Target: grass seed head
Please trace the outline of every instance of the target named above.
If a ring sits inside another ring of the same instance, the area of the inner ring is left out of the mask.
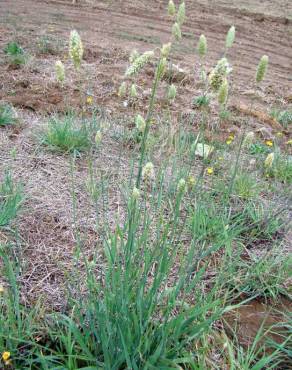
[[[185,20],[185,2],[182,2],[179,6],[177,16],[177,22],[181,27]]]
[[[243,141],[243,147],[249,148],[254,142],[255,140],[255,133],[251,131],[247,133]]]
[[[143,54],[135,59],[134,61],[129,67],[126,71],[125,76],[129,77],[137,75],[146,64],[150,62],[154,55],[154,52],[152,51],[148,51]]]
[[[186,192],[187,188],[187,184],[185,179],[183,178],[181,178],[178,183],[177,190],[180,193],[182,193]]]
[[[234,42],[235,38],[235,27],[233,26],[231,26],[228,32],[227,32],[225,44],[226,48],[231,48]]]
[[[95,143],[98,147],[101,142],[102,138],[102,134],[100,130],[99,129],[96,133],[95,138]]]
[[[130,93],[130,97],[135,99],[137,96],[137,92],[136,85],[134,84],[131,85]]]
[[[145,130],[146,124],[146,123],[143,117],[139,114],[138,114],[135,120],[136,128],[137,126],[138,131],[143,132]]]
[[[275,157],[274,153],[269,153],[271,154],[268,154],[264,162],[265,167],[268,168],[272,167],[274,161],[274,157]]]
[[[225,57],[221,59],[220,59],[215,67],[211,72],[209,76],[209,80],[211,87],[213,91],[217,92],[224,81],[224,80],[232,70],[227,59]]]
[[[135,60],[140,56],[139,52],[135,49],[133,50],[132,51],[130,55],[129,60],[129,61],[131,64],[134,63]]]
[[[70,34],[69,47],[69,55],[76,69],[79,69],[81,64],[82,59],[84,50],[83,49],[83,45],[80,36],[76,30],[72,30]]]
[[[170,16],[174,16],[176,12],[176,8],[174,3],[173,0],[169,0],[168,5],[168,15]]]
[[[138,200],[140,197],[140,190],[136,187],[134,187],[132,193],[132,197],[136,200]]]
[[[256,82],[259,83],[265,78],[266,73],[268,65],[269,60],[268,56],[264,55],[260,60],[260,61],[257,68],[256,77]]]
[[[174,38],[178,41],[181,40],[182,36],[180,26],[177,22],[173,24],[172,29],[172,34]]]
[[[145,181],[148,181],[154,179],[155,175],[154,168],[154,166],[152,162],[147,162],[143,168],[142,171],[142,176]]]
[[[202,58],[206,55],[207,51],[207,40],[205,36],[205,35],[202,34],[199,39],[198,45],[197,46],[197,50],[200,57]]]
[[[167,58],[169,55],[171,48],[171,44],[170,42],[168,43],[163,45],[161,49],[161,56]]]
[[[225,78],[219,89],[218,94],[218,101],[220,105],[224,105],[226,103],[228,95],[228,92],[229,88],[227,79]]]
[[[126,82],[122,82],[122,83],[119,88],[118,92],[118,96],[122,98],[125,97],[127,90],[127,86]]]
[[[55,64],[55,69],[57,81],[60,83],[63,83],[65,79],[65,68],[63,64],[59,59]]]
[[[171,84],[168,89],[167,96],[168,99],[170,100],[174,100],[176,96],[177,92],[176,86],[173,84]]]

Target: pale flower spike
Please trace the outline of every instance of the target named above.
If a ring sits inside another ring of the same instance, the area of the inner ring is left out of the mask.
[[[247,133],[245,137],[242,145],[244,146],[242,147],[250,147],[252,143],[253,144],[255,140],[255,136],[254,132],[251,131]]]
[[[176,8],[174,3],[173,0],[169,0],[168,7],[168,15],[170,16],[174,16],[176,12]]]
[[[77,31],[76,30],[72,30],[70,34],[69,47],[69,55],[71,59],[73,62],[75,68],[78,69],[80,68],[81,63],[83,55],[83,45],[80,37]]]
[[[170,52],[171,48],[171,44],[170,42],[166,44],[163,44],[162,48],[161,49],[161,56],[165,58],[167,58]]]
[[[136,98],[137,96],[137,92],[136,85],[134,84],[131,85],[130,94],[131,98]]]
[[[225,44],[226,48],[231,48],[234,42],[235,38],[235,27],[233,26],[231,26],[226,36],[226,40]]]
[[[223,59],[220,59],[215,67],[211,72],[209,76],[209,80],[212,90],[217,91],[218,91],[223,82],[226,77],[232,70],[227,59],[225,58],[221,58]]]
[[[122,83],[119,88],[118,95],[118,96],[122,98],[123,97],[125,97],[127,90],[127,86],[126,82],[122,82]]]
[[[269,153],[271,154],[268,154],[264,162],[265,167],[269,168],[272,167],[274,160],[274,153]]]
[[[138,114],[135,120],[136,128],[137,126],[138,131],[143,132],[145,130],[146,124],[146,123],[143,117],[139,114]]]
[[[152,162],[147,162],[143,168],[142,171],[142,175],[143,179],[147,181],[153,179],[155,175],[154,168],[154,166]]]
[[[226,103],[228,95],[228,92],[229,88],[227,79],[225,78],[219,89],[218,94],[218,101],[220,105],[224,105]]]
[[[262,81],[265,77],[268,65],[269,60],[268,56],[264,55],[261,59],[258,65],[256,75],[256,82],[258,83]]]
[[[135,49],[133,50],[132,51],[130,55],[129,60],[129,61],[131,64],[140,56],[139,52]]]
[[[184,193],[187,189],[187,185],[185,179],[181,178],[178,183],[177,190],[180,193]]]
[[[180,27],[178,23],[177,22],[173,24],[172,29],[172,34],[174,38],[178,41],[181,40],[182,36]]]
[[[137,75],[146,64],[150,62],[154,55],[154,52],[152,51],[148,51],[143,54],[135,59],[134,61],[129,67],[126,71],[125,76],[129,77],[132,76]]]
[[[102,134],[100,130],[99,129],[96,133],[95,138],[95,142],[97,146],[101,143],[102,138]]]
[[[63,83],[65,79],[65,68],[63,64],[59,59],[57,62],[56,60],[55,67],[57,81],[60,83]]]
[[[170,100],[174,100],[176,96],[177,92],[176,86],[173,84],[171,84],[168,89],[167,98]]]
[[[136,200],[138,200],[140,197],[140,190],[136,187],[134,187],[132,193],[132,197]]]
[[[198,45],[197,48],[198,53],[201,58],[202,58],[206,55],[207,51],[207,41],[205,35],[202,34],[199,39]]]
[[[183,1],[179,6],[178,12],[177,15],[177,22],[179,25],[180,26],[184,23],[185,19],[185,4]]]

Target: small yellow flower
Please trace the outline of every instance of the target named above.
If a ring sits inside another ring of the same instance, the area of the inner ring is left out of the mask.
[[[0,294],[4,293],[5,289],[4,289],[3,285],[0,284]]]
[[[282,132],[278,132],[276,133],[277,137],[282,137],[283,135],[283,133]]]
[[[288,145],[292,145],[292,139],[291,139],[287,141],[286,144]]]
[[[93,97],[92,96],[88,96],[86,100],[86,103],[90,105],[93,103]]]
[[[232,142],[231,138],[230,140],[229,138],[226,142],[227,145],[230,145]]]
[[[229,140],[234,140],[234,135],[232,134],[231,133],[228,137]]]
[[[4,353],[3,351],[2,357],[3,361],[8,361],[10,357],[11,353],[7,351],[5,351]]]
[[[218,156],[218,160],[222,161],[224,159],[221,155],[219,158]]]
[[[207,174],[212,175],[214,173],[214,169],[212,167],[208,167],[206,170]]]
[[[265,143],[266,145],[272,147],[273,145],[273,141],[271,140],[266,140]]]

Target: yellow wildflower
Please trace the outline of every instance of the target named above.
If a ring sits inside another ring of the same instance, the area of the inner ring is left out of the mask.
[[[4,353],[3,351],[2,357],[3,361],[8,361],[10,357],[11,353],[7,351],[5,351]]]
[[[291,139],[287,141],[286,144],[288,145],[292,145],[292,139]]]
[[[282,137],[283,135],[283,133],[282,132],[278,132],[276,133],[277,137]]]
[[[232,139],[228,139],[226,142],[227,145],[230,145],[232,143]]]
[[[218,160],[222,161],[224,159],[221,155],[219,158],[218,156]]]
[[[273,145],[273,141],[271,140],[266,140],[265,143],[266,145],[272,147]]]
[[[206,170],[207,174],[212,175],[214,173],[214,169],[212,167],[208,167]]]
[[[3,285],[0,284],[0,294],[3,293],[4,293],[4,289]]]
[[[93,103],[93,97],[92,96],[88,96],[86,100],[86,103],[90,105]]]

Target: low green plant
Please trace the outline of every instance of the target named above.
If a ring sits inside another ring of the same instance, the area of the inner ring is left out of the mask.
[[[4,51],[6,55],[7,55],[9,64],[16,66],[20,66],[27,63],[28,56],[24,51],[22,47],[16,42],[10,42],[5,46]]]
[[[271,149],[265,145],[260,143],[252,143],[249,147],[249,153],[253,155],[262,154],[267,154],[271,152]]]
[[[45,132],[42,135],[42,141],[44,145],[48,146],[51,150],[58,151],[66,153],[73,152],[81,152],[89,149],[91,145],[91,135],[90,130],[86,122],[77,122],[77,118],[73,115],[63,116],[64,117],[58,116],[52,117],[49,121]]]
[[[5,104],[0,104],[0,127],[3,126],[13,125],[17,123],[17,117],[16,113],[11,105],[7,104],[3,103]]]
[[[279,153],[277,153],[271,166],[265,168],[265,173],[267,177],[272,178],[289,185],[292,184],[292,161],[290,157],[288,156],[284,156]]]
[[[236,176],[233,189],[235,194],[239,197],[245,200],[250,199],[251,199],[257,196],[259,192],[259,185],[254,177],[255,176],[250,175],[246,173],[241,173]]]
[[[11,220],[15,217],[20,206],[21,205],[22,197],[21,189],[19,185],[15,185],[13,181],[10,173],[6,173],[3,181],[0,185],[0,227],[8,225]]]
[[[48,34],[41,36],[37,41],[37,47],[38,53],[43,54],[57,55],[62,52],[65,46],[65,44],[63,40],[56,37],[52,35],[46,35]]]
[[[203,107],[208,107],[210,103],[210,98],[208,96],[204,95],[197,97],[193,100],[193,103],[194,107],[200,108]]]
[[[290,110],[285,110],[273,109],[270,113],[271,117],[278,121],[285,129],[288,129],[289,127],[292,123],[292,111]]]

